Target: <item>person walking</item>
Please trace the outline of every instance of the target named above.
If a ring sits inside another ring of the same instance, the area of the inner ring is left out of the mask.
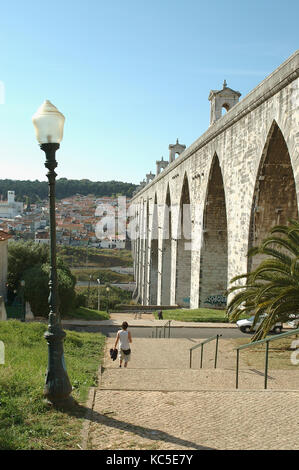
[[[130,343],[132,343],[132,338],[131,333],[128,329],[128,324],[126,321],[122,323],[122,330],[118,330],[115,342],[114,349],[116,349],[118,342],[120,342],[119,355],[119,367],[121,368],[122,367],[122,363],[124,360],[124,367],[126,368],[130,359],[131,355]]]

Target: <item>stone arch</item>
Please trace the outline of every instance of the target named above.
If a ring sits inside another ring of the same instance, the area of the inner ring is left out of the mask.
[[[138,258],[139,251],[138,248],[138,241],[139,237],[137,237],[138,225],[139,222],[138,217],[138,211],[135,207],[134,218],[134,225],[135,225],[134,229],[134,233],[130,233],[130,237],[132,241],[132,245],[134,258],[134,279],[136,282],[137,278],[137,274]]]
[[[135,217],[134,221],[135,229],[133,233],[134,234],[131,234],[133,241],[133,245],[134,249],[133,254],[134,252],[134,273],[135,287],[132,298],[135,298],[137,294],[138,276],[138,272],[139,252],[139,236],[138,231],[139,225],[138,210],[137,205],[136,203],[135,212]]]
[[[187,175],[185,172],[181,193],[179,212],[178,225],[176,269],[176,295],[175,299],[178,306],[190,307],[191,274],[191,218],[190,197],[189,184]]]
[[[137,251],[137,256],[138,254],[137,260],[136,287],[137,285],[136,293],[134,296],[137,302],[142,302],[142,291],[143,281],[142,277],[143,273],[143,229],[144,222],[143,209],[143,201],[144,200],[140,199],[138,205],[138,220],[137,224],[138,230],[137,234],[138,234],[136,247]]]
[[[232,107],[227,103],[223,103],[221,107],[221,116],[225,115],[230,109]]]
[[[166,194],[164,211],[163,228],[162,253],[162,265],[161,288],[161,305],[170,305],[171,274],[171,251],[172,229],[171,199],[169,185],[168,185]]]
[[[153,209],[152,222],[151,234],[150,255],[150,272],[149,279],[150,277],[149,284],[149,301],[150,305],[157,305],[158,281],[158,213],[157,198],[157,194],[155,193]]]
[[[148,281],[149,283],[148,275],[149,253],[149,199],[147,198],[145,205],[145,217],[144,238],[144,255],[143,276],[143,304],[148,304]]]
[[[228,247],[227,224],[226,206],[224,186],[221,168],[217,154],[215,153],[211,165],[206,194],[203,218],[203,231],[200,266],[200,288],[199,292],[200,300],[200,306],[209,307],[220,307],[225,305],[225,295],[227,288],[228,262]]]
[[[260,244],[264,238],[268,236],[272,227],[279,224],[287,224],[289,218],[298,218],[298,207],[294,175],[290,156],[286,142],[280,128],[274,119],[267,137],[261,157],[256,180],[251,210],[248,245],[249,249]],[[263,258],[263,255],[257,255],[248,259],[248,271],[254,270],[260,263]]]

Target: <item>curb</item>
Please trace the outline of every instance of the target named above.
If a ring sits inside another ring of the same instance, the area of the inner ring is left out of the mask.
[[[210,323],[198,322],[197,324],[191,323],[193,324],[181,324],[177,325],[175,324],[171,324],[171,328],[233,328],[237,328],[237,326],[233,324],[214,323]],[[67,325],[87,327],[87,326],[116,327],[121,327],[122,322],[109,323],[104,321],[104,322],[87,321],[83,322],[78,321],[70,321],[64,320],[66,321],[62,321],[62,325],[65,326]],[[132,328],[134,327],[141,328],[163,328],[164,324],[132,324],[131,321],[129,326]]]
[[[88,439],[89,435],[89,430],[91,421],[91,417],[93,412],[94,405],[96,392],[96,387],[91,387],[89,391],[88,400],[86,404],[86,405],[88,409],[85,417],[81,434],[81,439],[82,449],[80,450],[87,450]]]
[[[101,386],[103,368],[102,364],[101,364],[98,370],[98,382],[96,386],[90,388],[86,405],[87,409],[86,415],[84,421],[81,433],[81,438],[82,450],[87,450],[89,435],[90,426],[91,424],[95,401],[96,393],[97,389]],[[107,346],[107,342],[106,341],[103,357],[104,359],[105,355]]]
[[[192,323],[191,325],[186,323],[182,325],[171,324],[171,329],[174,328],[219,328],[234,329],[238,329],[237,325],[233,324],[217,323],[209,323],[199,322],[196,324]],[[89,321],[81,322],[80,321],[76,322],[75,320],[70,322],[66,320],[61,322],[63,326],[75,326],[86,327],[90,326],[101,327],[115,327],[120,328],[122,323],[120,322],[116,322],[114,323]],[[134,324],[130,323],[129,326],[131,328],[163,328],[164,324]],[[283,326],[283,330],[291,330],[292,327]]]

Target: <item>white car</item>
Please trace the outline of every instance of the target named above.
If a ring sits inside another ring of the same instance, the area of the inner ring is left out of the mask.
[[[244,333],[248,333],[255,332],[258,327],[262,322],[262,321],[265,316],[266,315],[262,315],[260,318],[259,322],[255,325],[254,329],[252,329],[253,322],[254,320],[254,316],[251,317],[247,319],[238,320],[236,323],[239,329]],[[282,329],[282,324],[280,323],[276,323],[273,327],[271,331],[276,334],[277,334],[281,333]]]
[[[292,314],[289,316],[290,320],[288,323],[289,326],[296,329],[299,328],[299,320],[298,315],[294,314]]]

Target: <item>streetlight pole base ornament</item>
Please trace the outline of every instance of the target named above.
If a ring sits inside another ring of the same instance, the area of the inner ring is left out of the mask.
[[[48,331],[44,335],[48,345],[48,367],[47,371],[44,391],[44,395],[49,403],[58,406],[62,406],[63,403],[69,403],[71,398],[70,395],[72,391],[72,387],[68,377],[64,358],[63,341],[66,335],[57,322],[55,325],[49,325]]]
[[[50,308],[48,330],[44,336],[48,345],[48,369],[47,369],[44,393],[47,403],[57,407],[69,407],[73,405],[74,401],[70,395],[72,391],[72,387],[68,377],[64,357],[63,343],[66,333],[62,330],[60,317],[58,307],[58,288],[56,258],[56,235],[55,196],[55,186],[56,174],[54,170],[58,166],[55,157],[56,151],[59,147],[59,143],[45,143],[40,146],[45,153],[46,157],[45,167],[49,170],[47,174],[49,185],[49,200],[50,222],[50,269],[49,292],[49,306]]]

